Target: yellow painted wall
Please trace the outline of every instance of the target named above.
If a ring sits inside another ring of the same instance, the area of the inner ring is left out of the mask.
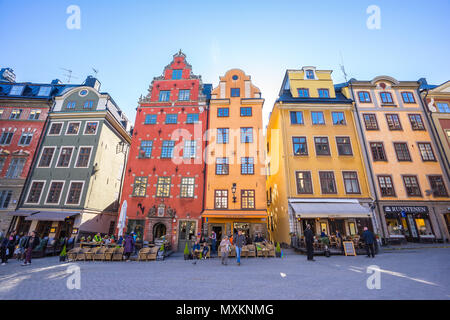
[[[335,98],[336,96],[334,86],[331,77],[331,71],[323,70],[316,70],[315,74],[318,80],[305,80],[305,71],[301,70],[295,71],[288,71],[291,93],[293,97],[298,97],[298,93],[297,88],[309,88],[309,97],[315,98],[319,97],[318,89],[328,89],[329,91],[330,98]]]

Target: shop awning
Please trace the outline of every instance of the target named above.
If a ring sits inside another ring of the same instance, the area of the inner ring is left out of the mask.
[[[49,221],[63,221],[67,218],[80,214],[80,212],[78,211],[39,211],[39,212],[25,218],[25,220],[30,220]]]
[[[14,216],[27,217],[36,213],[40,211],[36,210],[18,210],[16,211],[11,211],[6,214],[9,216]]]
[[[297,200],[290,200],[289,203],[294,211],[296,216],[302,218],[369,218],[371,214],[370,209],[362,206],[358,201],[329,201],[325,202],[309,201],[301,201]]]

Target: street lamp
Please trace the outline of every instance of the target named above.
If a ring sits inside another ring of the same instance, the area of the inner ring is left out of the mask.
[[[236,203],[236,195],[235,197],[236,191],[236,183],[233,183],[232,186],[233,202],[234,203]]]

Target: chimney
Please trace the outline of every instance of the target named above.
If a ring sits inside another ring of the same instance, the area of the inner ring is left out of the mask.
[[[98,91],[100,90],[101,82],[100,84],[99,80],[92,76],[88,76],[85,81],[83,85],[91,87]]]
[[[0,69],[0,81],[4,81],[14,83],[16,79],[16,75],[14,73],[13,69],[9,68],[4,68]]]
[[[55,79],[51,81],[52,86],[53,85],[58,85],[63,83],[58,79]]]

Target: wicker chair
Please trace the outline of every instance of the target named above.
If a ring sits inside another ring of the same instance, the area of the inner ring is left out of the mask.
[[[85,260],[90,260],[94,261],[94,255],[102,248],[98,247],[92,247],[94,248],[90,248],[85,254]]]
[[[268,244],[267,246],[268,254],[267,252],[268,256],[269,257],[276,257],[275,248],[276,247],[272,244]]]
[[[249,245],[248,246],[247,244],[248,252],[247,256],[250,257],[256,257],[256,250],[255,245],[251,244]]]
[[[137,260],[140,261],[147,261],[148,257],[149,252],[150,254],[151,248],[149,247],[144,247],[139,251]]]
[[[112,259],[113,254],[114,254],[115,249],[114,247],[110,247],[106,249],[104,253],[104,258],[103,256],[104,261],[111,261]]]
[[[95,253],[92,260],[101,261],[105,260],[105,253],[107,249],[106,247],[100,247],[102,248],[98,248],[98,249]]]
[[[247,245],[244,245],[242,248],[241,253],[241,257],[243,257],[247,258],[248,256],[249,250]]]
[[[74,260],[79,261],[81,260],[86,261],[86,253],[89,252],[90,248],[81,248],[81,250],[77,253],[76,258],[76,259]]]
[[[77,255],[82,248],[81,247],[77,247],[72,249],[67,252],[67,260],[70,261],[75,261],[77,256]]]
[[[231,244],[230,249],[229,257],[236,257],[236,249],[234,245],[232,245]]]
[[[112,261],[123,261],[124,248],[122,247],[118,247],[120,248],[115,248],[114,252],[112,256]]]
[[[157,256],[157,252],[158,252],[160,247],[159,246],[155,246],[151,248],[149,253],[147,255],[147,260],[156,260]]]

